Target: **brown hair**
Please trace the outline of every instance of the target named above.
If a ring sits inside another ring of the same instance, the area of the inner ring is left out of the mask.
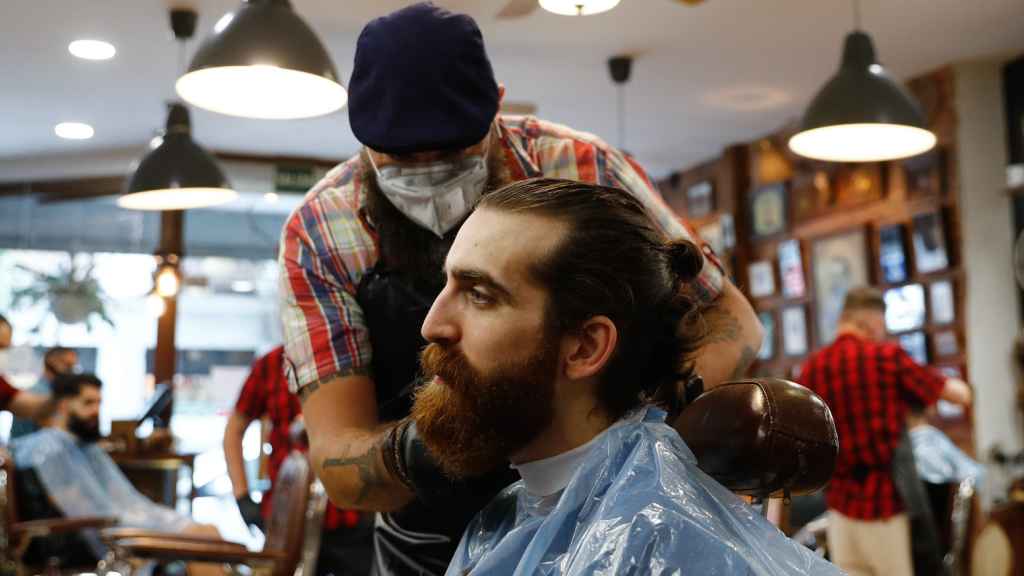
[[[843,311],[843,315],[863,310],[878,311],[884,313],[886,309],[886,305],[882,291],[876,288],[864,286],[852,288],[847,292],[844,303]]]
[[[601,377],[597,395],[602,408],[615,420],[659,391],[688,379],[693,373],[692,358],[704,337],[697,321],[696,304],[682,291],[682,284],[694,278],[704,262],[698,248],[687,240],[666,241],[639,200],[621,189],[558,179],[534,179],[517,182],[483,197],[479,208],[499,211],[538,214],[568,223],[569,230],[558,248],[533,265],[530,274],[549,292],[548,321],[560,333],[577,329],[589,318],[602,314],[614,322],[619,333],[618,345]]]

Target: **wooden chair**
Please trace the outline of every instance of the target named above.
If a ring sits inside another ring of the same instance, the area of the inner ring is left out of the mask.
[[[100,529],[116,525],[118,519],[110,517],[98,517],[54,518],[27,520],[20,520],[18,512],[18,493],[16,485],[16,470],[13,458],[8,450],[0,447],[0,558],[6,564],[24,568],[22,559],[27,549],[34,539],[45,538],[73,533],[86,529]]]
[[[252,552],[237,544],[220,541],[204,541],[192,538],[170,537],[152,534],[118,539],[112,543],[122,557],[142,560],[200,562],[248,566],[252,568],[268,569],[273,576],[292,576],[303,557],[303,544],[308,522],[307,518],[310,501],[312,475],[308,459],[300,452],[291,452],[282,465],[275,484],[270,517],[268,521],[267,537],[262,551]]]

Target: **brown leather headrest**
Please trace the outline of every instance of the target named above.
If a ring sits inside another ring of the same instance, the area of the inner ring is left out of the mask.
[[[777,378],[757,378],[723,383],[700,396],[682,411],[673,424],[697,459],[701,469],[733,492],[753,496],[781,496],[787,489],[791,495],[816,492],[830,480],[838,453],[838,438],[831,412],[819,396],[798,384]]]

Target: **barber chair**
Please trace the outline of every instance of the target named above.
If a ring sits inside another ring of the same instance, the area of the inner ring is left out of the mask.
[[[95,567],[96,559],[81,539],[75,537],[84,529],[100,529],[116,525],[118,519],[106,517],[88,517],[62,518],[50,502],[36,480],[37,488],[26,487],[22,489],[18,487],[18,473],[11,455],[6,449],[0,449],[0,559],[4,573],[17,572],[38,573],[42,567],[53,568]],[[31,519],[20,519],[19,503],[27,508]],[[25,477],[31,479],[35,472],[27,471]]]
[[[947,574],[958,576],[965,573],[965,552],[969,532],[975,520],[974,515],[975,478],[968,478],[958,483],[936,484],[924,482],[934,520],[937,526],[944,566]]]
[[[819,396],[798,384],[777,378],[755,378],[724,383],[700,395],[682,410],[672,423],[696,458],[702,470],[734,493],[753,497],[757,500],[813,493],[824,487],[832,477],[838,453],[838,438],[831,412]]]
[[[305,536],[308,529],[318,533],[326,500],[321,488],[319,492],[311,489],[312,477],[309,462],[301,453],[293,452],[286,458],[277,476],[264,549],[258,552],[249,551],[239,544],[149,533],[122,531],[109,531],[105,536],[121,560],[150,560],[166,563],[178,561],[225,564],[265,570],[274,576],[293,576],[300,562],[311,555]]]

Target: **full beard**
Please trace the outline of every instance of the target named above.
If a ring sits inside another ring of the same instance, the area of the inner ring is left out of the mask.
[[[451,347],[434,343],[427,346],[421,355],[423,371],[428,383],[417,391],[411,415],[425,444],[446,474],[456,479],[479,476],[496,469],[551,425],[554,415],[554,383],[558,362],[558,351],[542,344],[554,341],[543,337],[539,348],[526,359],[507,363],[485,374],[472,367],[461,353]]]
[[[80,418],[73,414],[69,414],[67,425],[69,431],[81,441],[87,443],[93,443],[99,440],[100,436],[99,425],[98,419]]]
[[[431,231],[415,223],[407,217],[390,202],[380,189],[375,174],[368,161],[365,150],[360,154],[363,167],[363,182],[366,193],[366,214],[373,227],[378,234],[381,258],[389,269],[399,274],[407,284],[418,288],[422,293],[438,294],[442,287],[441,269],[446,255],[464,219],[440,238]],[[499,138],[492,130],[489,137],[493,138],[488,147],[488,181],[485,187],[484,194],[500,188],[513,181],[504,157],[505,149]]]

